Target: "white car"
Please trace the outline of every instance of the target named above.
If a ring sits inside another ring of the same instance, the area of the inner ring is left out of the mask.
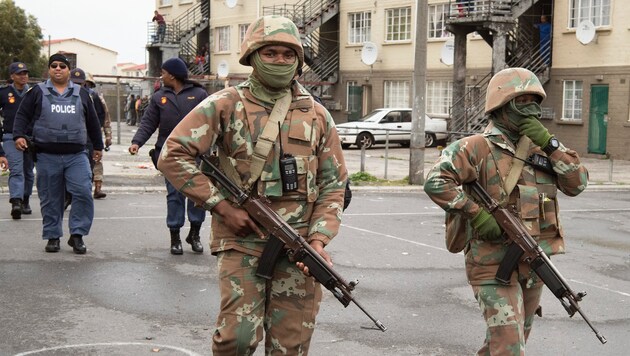
[[[398,143],[405,147],[410,145],[412,117],[412,109],[408,108],[381,108],[375,110],[358,121],[349,122],[336,125],[343,149],[355,145],[360,148],[364,145],[367,149],[376,143],[386,143],[386,133],[388,133],[387,140],[391,143]],[[433,119],[425,115],[425,131],[426,147],[435,146],[438,141],[443,141],[447,139],[447,122],[443,119]]]

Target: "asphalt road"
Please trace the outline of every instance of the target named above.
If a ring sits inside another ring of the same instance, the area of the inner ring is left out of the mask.
[[[194,254],[186,244],[184,256],[170,256],[168,231],[165,226],[165,199],[162,192],[150,193],[112,193],[104,200],[96,201],[96,218],[90,235],[85,239],[89,252],[85,255],[75,255],[63,239],[62,252],[54,254],[45,253],[37,198],[33,199],[34,214],[16,222],[9,218],[9,204],[0,204],[0,289],[0,355],[153,355],[210,355],[210,336],[218,305],[215,258],[208,253]],[[443,241],[443,213],[421,192],[378,192],[357,190],[351,205],[345,214],[340,234],[329,247],[337,271],[348,280],[359,279],[355,295],[365,308],[389,328],[385,333],[364,328],[373,324],[354,304],[346,309],[326,290],[311,350],[311,355],[472,355],[481,344],[485,330],[478,308],[465,279],[462,256],[446,252]],[[571,319],[550,292],[545,292],[542,303],[544,317],[537,319],[527,347],[529,355],[626,355],[630,343],[630,191],[599,191],[593,190],[574,198],[561,198],[568,253],[552,260],[576,291],[586,290],[588,294],[580,305],[609,343],[602,346],[578,314]],[[209,225],[206,221],[202,231],[204,247],[208,245]]]

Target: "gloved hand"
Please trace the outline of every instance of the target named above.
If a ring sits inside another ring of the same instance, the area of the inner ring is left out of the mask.
[[[496,240],[500,238],[502,234],[501,229],[493,216],[487,210],[483,209],[471,220],[472,227],[479,233],[479,237],[484,240]]]
[[[539,120],[534,117],[530,116],[520,121],[519,124],[520,134],[529,137],[533,143],[542,148],[546,147],[552,137],[552,136]]]

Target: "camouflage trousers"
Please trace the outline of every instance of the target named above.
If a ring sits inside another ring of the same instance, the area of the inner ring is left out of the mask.
[[[525,345],[532,327],[534,315],[539,307],[543,285],[532,272],[532,278],[519,278],[519,284],[505,286],[501,285],[486,285],[472,286],[475,297],[478,302],[487,325],[486,337],[484,344],[478,352],[478,356],[501,355],[525,355]]]
[[[221,299],[220,309],[212,339],[213,355],[253,355],[265,332],[265,355],[307,355],[322,295],[321,286],[312,278],[304,276],[285,255],[277,261],[272,281],[255,276],[259,258],[233,250],[218,252],[218,268]]]
[[[96,181],[102,181],[103,179],[104,170],[103,169],[103,163],[100,161],[94,163],[93,172],[93,180]]]

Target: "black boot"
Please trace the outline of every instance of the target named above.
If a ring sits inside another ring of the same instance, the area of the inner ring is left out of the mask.
[[[203,247],[201,243],[200,242],[200,234],[201,224],[195,223],[191,223],[191,225],[189,233],[185,241],[189,244],[191,245],[193,251],[195,252],[202,253],[203,251]]]
[[[179,229],[175,230],[170,230],[171,240],[171,246],[170,250],[171,254],[176,255],[182,255],[183,251],[179,234]]]
[[[77,234],[72,234],[68,241],[68,245],[72,247],[75,254],[85,254],[87,249],[82,239],[82,236]]]
[[[21,213],[27,215],[28,215],[32,214],[32,210],[29,203],[29,196],[24,196],[21,207]]]
[[[12,204],[11,215],[13,219],[21,219],[22,209],[22,199],[17,198],[13,198],[9,200],[11,204]]]

